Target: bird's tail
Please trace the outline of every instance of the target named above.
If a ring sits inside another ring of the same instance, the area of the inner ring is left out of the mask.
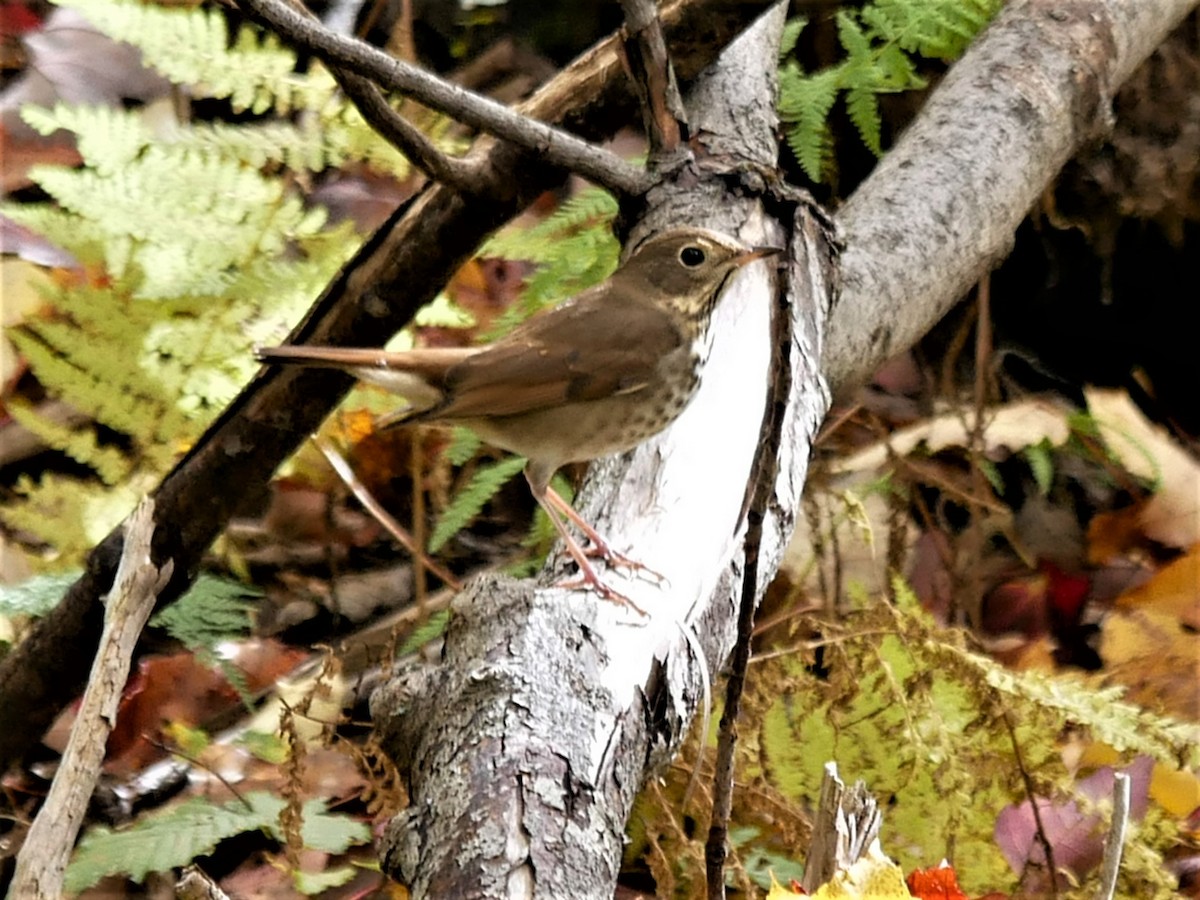
[[[384,418],[384,425],[391,425],[436,406],[445,398],[440,386],[448,368],[475,351],[470,348],[433,348],[394,352],[371,348],[353,348],[289,345],[285,346],[255,348],[256,358],[267,363],[341,369],[349,372],[359,379],[382,387],[408,401],[407,406]]]

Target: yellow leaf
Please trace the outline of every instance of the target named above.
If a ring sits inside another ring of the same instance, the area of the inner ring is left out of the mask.
[[[814,900],[912,900],[900,868],[884,855],[876,838],[865,855],[850,867],[836,873],[832,880],[818,890],[813,896]]]
[[[776,879],[773,870],[771,873],[771,886],[768,892],[766,900],[792,900],[792,898],[802,898],[806,895],[794,892],[780,885]]]

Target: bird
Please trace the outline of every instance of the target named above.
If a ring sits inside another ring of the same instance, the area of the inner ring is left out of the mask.
[[[580,571],[580,578],[561,586],[591,588],[603,598],[641,610],[602,580],[567,525],[574,524],[592,544],[591,556],[603,557],[610,566],[645,567],[614,551],[550,484],[559,467],[629,450],[666,428],[680,415],[696,393],[713,311],[726,285],[743,266],[781,252],[777,247],[751,247],[730,236],[698,227],[677,227],[661,231],[641,241],[607,280],[528,320],[491,344],[459,348],[421,348],[392,352],[380,349],[287,345],[254,349],[260,362],[338,368],[404,397],[405,405],[379,422],[379,428],[404,423],[436,423],[467,426],[486,442],[527,458],[524,474],[535,500],[543,507]]]

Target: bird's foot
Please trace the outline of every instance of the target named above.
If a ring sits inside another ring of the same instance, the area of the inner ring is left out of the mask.
[[[609,567],[616,569],[625,569],[650,578],[661,584],[667,581],[665,576],[641,562],[614,550],[603,540],[597,541],[594,536],[590,536],[590,547],[584,548],[585,555],[593,559],[603,559]]]
[[[590,567],[588,571],[582,572],[579,577],[560,581],[556,583],[556,587],[569,590],[580,589],[589,589],[600,595],[603,599],[621,606],[627,607],[643,617],[648,617],[648,613],[626,595],[612,588],[599,578]]]

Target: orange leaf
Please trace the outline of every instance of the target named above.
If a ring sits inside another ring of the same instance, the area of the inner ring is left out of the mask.
[[[969,900],[957,883],[955,870],[944,862],[936,868],[920,869],[912,871],[906,879],[907,888],[917,900]]]

